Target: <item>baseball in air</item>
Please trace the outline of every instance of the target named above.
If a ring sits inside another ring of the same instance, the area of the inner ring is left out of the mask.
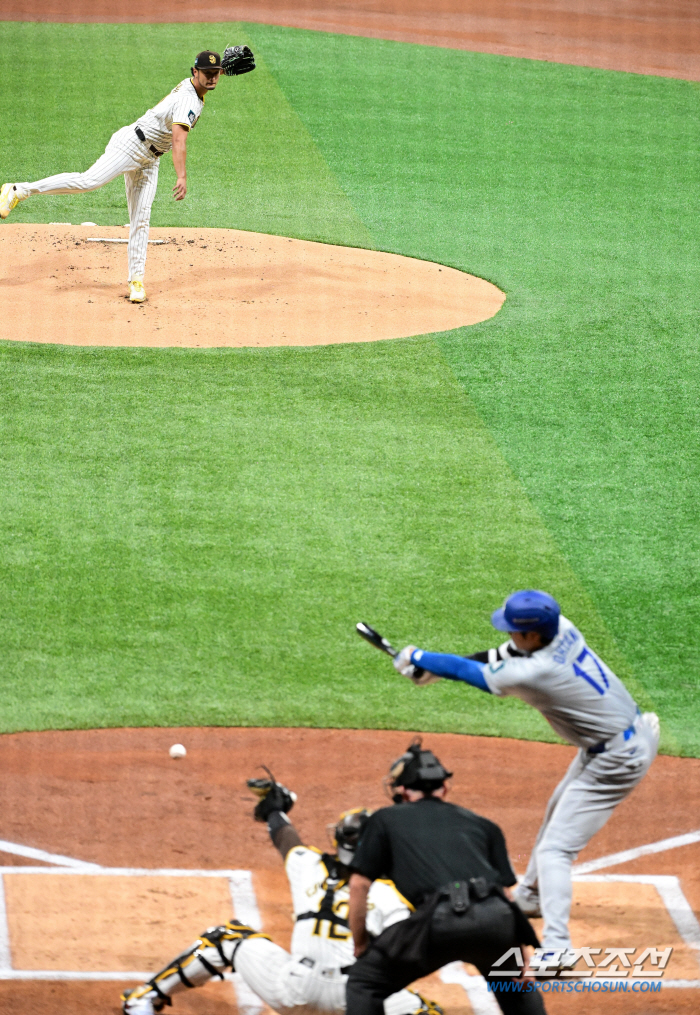
[[[169,750],[169,754],[171,758],[176,759],[182,758],[186,756],[187,752],[185,747],[181,744],[173,744]]]

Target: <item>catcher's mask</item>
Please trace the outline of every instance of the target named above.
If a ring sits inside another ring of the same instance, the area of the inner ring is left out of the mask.
[[[357,808],[341,813],[337,823],[328,825],[327,830],[336,850],[339,861],[347,866],[352,863],[355,851],[365,826],[372,812],[362,808]]]
[[[453,773],[446,770],[437,757],[430,750],[422,750],[422,738],[416,738],[411,744],[407,751],[392,763],[388,774],[383,781],[386,792],[396,804],[403,800],[401,793],[397,791],[400,787],[417,790],[428,794],[441,787]]]

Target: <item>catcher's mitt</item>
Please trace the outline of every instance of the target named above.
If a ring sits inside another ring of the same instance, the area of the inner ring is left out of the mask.
[[[262,766],[268,773],[269,778],[252,778],[247,780],[247,787],[260,797],[253,813],[254,819],[259,822],[266,822],[274,811],[287,813],[291,810],[297,798],[296,794],[283,785],[278,783],[266,767]]]
[[[248,46],[228,46],[225,50],[221,64],[222,70],[225,75],[230,76],[240,75],[254,70],[256,66],[253,53]]]

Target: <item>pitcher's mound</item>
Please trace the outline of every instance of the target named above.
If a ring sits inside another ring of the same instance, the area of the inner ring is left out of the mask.
[[[452,268],[398,255],[227,229],[151,229],[150,239],[165,242],[149,244],[145,304],[133,305],[126,300],[127,243],[93,242],[94,238],[126,240],[129,230],[118,227],[6,224],[0,228],[0,291],[4,295],[0,338],[8,340],[106,346],[196,347],[309,345],[382,340],[448,330],[488,319],[498,312],[506,296],[491,283]]]

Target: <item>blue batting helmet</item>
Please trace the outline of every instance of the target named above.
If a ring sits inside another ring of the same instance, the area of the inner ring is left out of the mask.
[[[555,636],[558,630],[560,607],[556,600],[549,594],[536,590],[520,590],[508,597],[502,607],[493,612],[491,620],[493,626],[498,630],[506,632],[518,631],[525,632],[534,630],[539,631],[550,640]]]

